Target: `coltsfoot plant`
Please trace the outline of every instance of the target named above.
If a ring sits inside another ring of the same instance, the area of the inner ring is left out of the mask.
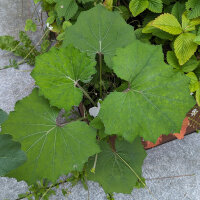
[[[195,102],[189,91],[190,78],[184,74],[189,71],[186,64],[182,70],[180,59],[171,50],[167,55],[167,59],[172,66],[166,64],[161,46],[138,40],[138,30],[134,31],[133,27],[124,20],[118,11],[113,12],[99,4],[80,13],[75,23],[67,28],[64,32],[63,42],[52,48],[47,52],[36,57],[35,66],[31,74],[35,81],[37,86],[29,96],[16,103],[15,111],[11,112],[7,119],[2,125],[2,131],[0,137],[0,161],[0,175],[17,178],[17,180],[24,180],[30,185],[47,178],[54,184],[60,176],[73,172],[84,175],[84,180],[90,180],[97,181],[104,189],[106,193],[130,193],[134,187],[146,186],[142,177],[142,167],[146,154],[141,143],[141,137],[154,143],[161,134],[167,134],[179,131],[186,113],[194,106]],[[73,14],[64,12],[61,16],[60,10],[65,6],[64,1],[52,1],[59,17],[65,17],[67,21]],[[161,11],[163,3],[159,1],[157,10],[152,7],[152,1],[148,0],[141,11],[145,9]],[[162,16],[154,21],[154,26],[162,30],[169,32],[165,25],[155,25],[164,17]],[[179,30],[177,34],[181,34],[181,27],[176,21]],[[131,0],[131,8],[137,1]],[[77,9],[77,5],[73,5],[73,13]],[[194,62],[190,64],[198,65],[193,56]],[[84,5],[87,1],[77,1]],[[7,165],[10,168],[5,168],[5,156]]]

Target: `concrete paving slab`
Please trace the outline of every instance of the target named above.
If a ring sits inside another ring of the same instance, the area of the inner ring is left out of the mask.
[[[147,180],[146,182],[149,189],[154,195],[157,200],[200,200],[200,134],[195,133],[185,137],[182,141],[176,140],[147,151],[147,157],[144,162],[143,169],[143,175]],[[15,102],[30,94],[34,86],[34,81],[30,75],[30,71],[25,71],[33,68],[27,65],[22,65],[19,70],[11,69],[0,70],[0,81],[1,85],[0,92],[0,108],[8,112],[14,110]],[[22,5],[22,0],[0,0],[0,18],[3,19],[0,23],[0,35],[10,34],[17,37],[18,31],[23,29],[25,21],[29,16],[31,11],[34,9],[29,2],[24,0]],[[70,183],[66,183],[56,188],[56,195],[51,196],[49,200],[63,200],[67,199],[72,200],[88,200],[88,195],[90,200],[106,200],[106,195],[101,187],[96,183],[89,181],[88,184],[89,192],[84,189],[80,183],[73,188]],[[27,191],[28,191],[28,186],[24,181],[18,182],[12,178],[0,177],[0,200],[16,200],[18,195]],[[155,200],[147,189],[134,189],[131,194],[127,195],[123,194],[115,194],[115,200]],[[10,57],[10,55],[4,55],[5,52],[0,52],[0,66],[7,64]],[[62,194],[62,189],[68,189],[70,192],[65,198]],[[42,37],[39,33],[36,37]],[[22,12],[22,8],[23,6],[23,15]]]

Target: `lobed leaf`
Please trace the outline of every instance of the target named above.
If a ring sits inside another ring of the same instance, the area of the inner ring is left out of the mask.
[[[124,47],[136,39],[133,28],[129,25],[127,25],[123,18],[122,18],[118,12],[111,12],[102,6],[99,5],[86,12],[81,12],[77,20],[76,24],[70,27],[66,31],[65,38],[63,42],[63,46],[65,47],[70,44],[73,44],[77,48],[78,48],[82,51],[87,52],[90,57],[95,58],[96,54],[100,53],[104,55],[105,63],[112,69],[112,63],[111,59],[115,54],[116,49],[120,47]]]
[[[89,159],[87,167],[88,179],[99,182],[107,193],[117,192],[118,193],[132,193],[133,187],[137,185],[138,177],[141,178],[142,170],[142,165],[144,160],[146,156],[146,153],[141,144],[141,140],[138,136],[134,141],[134,142],[130,143],[123,141],[116,140],[115,147],[116,151],[112,151],[114,150],[104,141],[100,141],[100,145],[102,152],[98,154],[97,162],[95,172],[94,174],[90,171],[93,166],[95,158],[93,157]]]
[[[140,41],[135,41],[135,42],[123,49],[118,49],[116,55],[113,59],[114,66],[113,69],[118,77],[129,82],[129,87],[123,92],[112,92],[107,96],[101,105],[99,116],[103,122],[105,127],[105,132],[110,135],[115,134],[122,136],[128,141],[133,141],[138,135],[149,141],[156,142],[157,138],[162,134],[168,134],[173,132],[177,132],[180,130],[182,122],[187,112],[194,104],[194,99],[189,94],[189,81],[185,74],[174,72],[174,70],[164,63],[162,51],[160,46],[154,46],[139,42]]]
[[[10,173],[9,176],[14,177],[19,180],[25,180],[28,184],[32,184],[41,179],[48,178],[51,182],[55,183],[59,176],[66,174],[73,170],[81,171],[84,164],[88,159],[88,157],[100,152],[98,145],[96,143],[96,131],[88,126],[85,122],[76,121],[63,125],[58,124],[57,117],[59,112],[58,108],[50,107],[48,101],[42,97],[38,96],[38,89],[34,89],[31,95],[18,102],[15,107],[15,111],[10,113],[8,120],[2,125],[2,133],[10,133],[16,141],[21,142],[22,150],[26,152],[28,159],[26,163],[22,166]]]
[[[77,106],[80,104],[83,95],[81,90],[75,86],[78,81],[86,82],[90,81],[91,77],[96,71],[94,67],[96,64],[96,62],[87,56],[86,53],[82,53],[77,49],[71,46],[66,47],[68,48],[64,48],[56,49],[58,48],[53,48],[48,52],[36,58],[36,65],[31,74],[34,79],[35,79],[36,83],[40,88],[41,93],[50,100],[50,104],[59,108],[63,108],[68,112],[73,106]]]
[[[4,134],[2,135],[0,135],[0,176],[4,176],[5,175],[12,170],[16,169],[18,167],[23,164],[26,160],[26,156],[24,152],[22,151],[20,147],[21,147],[20,143],[12,141],[12,137],[10,135]]]

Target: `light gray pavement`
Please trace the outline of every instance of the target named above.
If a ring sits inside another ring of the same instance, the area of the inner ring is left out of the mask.
[[[143,169],[143,176],[147,179],[146,183],[151,192],[153,193],[157,200],[200,200],[200,134],[194,133],[181,140],[176,140],[147,151],[148,155],[144,162]],[[1,85],[0,90],[0,108],[8,112],[12,111],[16,102],[31,93],[35,83],[26,70],[32,69],[27,65],[23,65],[20,70],[10,69],[0,70],[0,81]],[[26,18],[29,18],[33,8],[30,0],[24,0],[22,6],[22,0],[0,0],[0,35],[10,34],[17,37],[18,31],[23,29]],[[72,188],[69,183],[60,186],[56,191],[56,197],[55,195],[50,198],[52,200],[87,200],[89,195],[89,200],[106,200],[106,195],[101,187],[96,183],[92,182],[88,182],[89,192],[85,190],[81,184],[79,184]],[[12,178],[0,177],[0,200],[13,200],[17,199],[18,194],[26,192],[28,188],[27,184],[23,181],[19,182]],[[134,189],[131,195],[115,194],[115,200],[154,200],[154,199],[147,189]],[[8,63],[9,58],[11,58],[10,53],[5,56],[5,52],[0,51],[0,66],[3,66]],[[70,193],[65,197],[62,195],[61,188],[67,188]],[[41,36],[41,32],[34,35],[34,39],[37,43],[39,37]]]

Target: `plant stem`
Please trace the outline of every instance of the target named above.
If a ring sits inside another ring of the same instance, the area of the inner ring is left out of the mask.
[[[78,82],[76,84],[77,87],[81,89],[81,90],[84,94],[90,101],[95,107],[95,103],[94,102],[87,92],[80,86]]]
[[[47,29],[47,30],[43,35],[39,41],[30,51],[21,62],[18,63],[18,65],[22,64],[26,59],[34,50],[40,43],[46,35],[48,32],[49,34],[49,29]]]
[[[100,98],[102,98],[102,55],[100,51],[99,54],[99,68],[100,78],[99,76],[100,80]]]
[[[91,170],[92,173],[95,173],[96,166],[97,162],[98,154],[96,154],[95,157],[93,168]]]

